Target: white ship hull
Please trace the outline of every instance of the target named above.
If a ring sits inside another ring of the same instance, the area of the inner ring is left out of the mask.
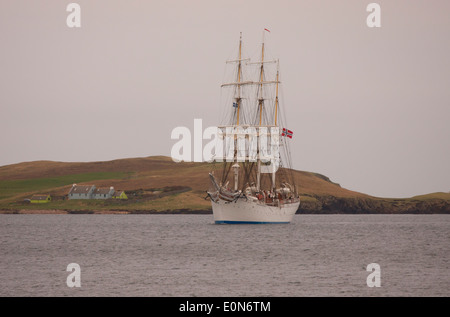
[[[216,224],[254,223],[254,224],[277,223],[290,223],[299,206],[300,202],[297,202],[288,204],[284,204],[280,207],[267,205],[244,198],[240,198],[233,202],[227,202],[220,199],[216,202],[212,201],[212,205],[214,220]]]

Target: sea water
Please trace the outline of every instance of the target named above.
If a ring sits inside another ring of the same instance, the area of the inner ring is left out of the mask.
[[[0,215],[0,296],[278,296],[450,296],[450,215],[295,215],[292,223],[276,225],[215,225],[212,215]],[[79,287],[69,287],[68,277],[73,271],[67,269],[72,262],[79,265]],[[372,271],[366,269],[372,262],[379,265],[379,287],[369,287]]]

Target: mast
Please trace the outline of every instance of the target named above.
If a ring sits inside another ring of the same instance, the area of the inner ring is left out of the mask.
[[[278,104],[278,97],[279,79],[279,58],[277,61],[276,86],[276,90],[275,105],[275,112],[274,125],[277,126]],[[274,170],[272,173],[272,189],[275,193],[276,186],[276,182],[275,184],[276,178],[276,174]]]
[[[234,82],[225,83],[220,86],[223,87],[231,86],[235,87],[233,101],[234,99],[233,105],[236,116],[236,120],[234,117],[231,124],[238,126],[241,124],[241,107],[242,105],[241,86],[246,85],[253,85],[254,81],[242,81],[243,66],[242,62],[251,60],[248,58],[242,58],[242,32],[240,32],[239,47],[239,51],[238,58],[234,60],[227,60],[226,63],[237,63],[237,74],[236,78]],[[234,135],[234,149],[233,160],[234,164],[230,162],[229,166],[224,168],[222,178],[223,182],[228,176],[229,171],[233,166],[235,178],[235,184],[234,188],[237,192],[238,188],[239,164],[237,160],[237,135]],[[225,161],[225,166],[228,165]]]
[[[259,126],[263,125],[262,124],[262,118],[263,96],[263,92],[264,70],[264,31],[266,30],[263,30],[263,37],[261,54],[260,79],[260,97],[258,101],[259,101]],[[261,180],[261,161],[259,156],[258,154],[257,163],[257,182],[256,186],[258,191],[260,190]]]
[[[260,78],[260,89],[259,108],[260,117],[259,120],[259,126],[261,126],[262,122],[262,115],[263,97],[262,92],[263,94],[263,85],[264,67],[264,33],[263,33],[262,52],[261,59]]]
[[[241,93],[241,87],[240,82],[241,84],[242,66],[241,64],[242,60],[242,32],[240,32],[239,49],[238,63],[237,86],[236,84],[237,90],[237,96],[235,97],[237,110],[236,108],[236,125],[239,125],[240,119],[240,115]],[[235,134],[234,138],[235,148],[234,158],[237,162],[232,166],[234,169],[234,179],[235,183],[234,186],[234,190],[237,191],[238,190],[239,178],[239,167],[240,167],[237,161],[237,137]]]
[[[240,106],[241,100],[241,85],[238,84],[241,82],[241,77],[242,69],[241,65],[242,57],[242,31],[240,34],[239,49],[238,68],[238,76],[237,80],[238,86],[237,84],[238,94],[236,98],[237,108],[237,120],[236,124],[239,125]]]
[[[279,78],[279,58],[277,61],[277,66],[276,83],[276,90],[275,107],[275,112],[274,125],[277,126],[277,121],[278,103],[278,96]]]

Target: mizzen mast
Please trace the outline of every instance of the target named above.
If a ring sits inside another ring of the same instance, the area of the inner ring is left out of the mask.
[[[277,126],[278,107],[278,97],[279,79],[279,60],[277,60],[277,64],[276,83],[276,89],[275,104],[275,108],[274,125]],[[276,174],[274,170],[272,173],[272,189],[275,193],[276,185],[275,181],[276,179]]]

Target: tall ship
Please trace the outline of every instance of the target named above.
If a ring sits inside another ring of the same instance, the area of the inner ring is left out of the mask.
[[[238,53],[236,57],[226,61],[227,67],[226,73],[232,77],[222,85],[222,97],[221,122],[217,132],[217,143],[213,157],[213,168],[209,175],[212,184],[207,192],[211,200],[214,220],[218,224],[251,223],[290,223],[299,207],[300,201],[293,171],[289,144],[292,140],[293,132],[287,128],[286,121],[280,96],[281,89],[279,60],[266,57],[264,38],[269,29],[264,29],[260,54],[255,62],[243,56],[242,32],[240,35]]]

